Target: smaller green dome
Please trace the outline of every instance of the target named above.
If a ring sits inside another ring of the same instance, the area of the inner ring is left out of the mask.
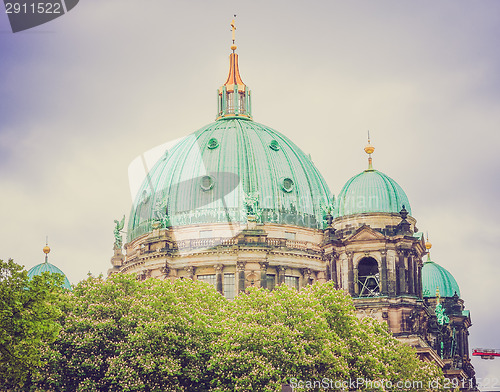
[[[439,287],[439,292],[441,297],[453,297],[456,293],[460,298],[460,292],[459,287],[455,279],[450,272],[438,264],[428,259],[424,264],[422,268],[422,282],[423,298],[436,298],[436,291]]]
[[[64,279],[62,287],[66,289],[71,290],[71,285],[68,279],[64,273],[57,267],[47,261],[37,265],[31,268],[27,273],[28,276],[31,280],[34,276],[38,276],[45,272],[60,274],[62,275]]]
[[[399,213],[404,205],[410,216],[411,214],[411,209],[409,201],[405,193],[398,183],[388,176],[381,172],[372,169],[368,169],[353,177],[345,184],[336,200],[335,209],[335,217],[339,217],[365,213],[381,212],[384,213]]]

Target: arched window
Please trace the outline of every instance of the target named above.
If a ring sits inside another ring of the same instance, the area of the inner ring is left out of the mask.
[[[370,257],[365,257],[359,262],[358,267],[358,278],[357,282],[358,286],[358,292],[360,297],[372,297],[380,295],[380,277],[379,273],[378,264],[374,258]]]

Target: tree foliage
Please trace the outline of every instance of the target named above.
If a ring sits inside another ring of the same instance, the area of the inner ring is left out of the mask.
[[[327,380],[331,382],[361,379],[371,381],[389,380],[394,386],[399,381],[421,380],[423,386],[428,386],[430,381],[442,378],[441,372],[432,364],[425,364],[418,359],[414,350],[394,339],[385,326],[370,318],[359,319],[356,315],[351,296],[335,288],[332,283],[322,284],[316,283],[297,292],[283,285],[272,291],[253,289],[230,304],[222,336],[213,343],[213,353],[209,366],[214,375],[212,386],[214,391],[280,391],[282,383],[292,380],[313,381]],[[298,382],[295,391],[319,390]],[[367,390],[378,390],[370,385]]]
[[[42,351],[47,345],[55,340],[61,328],[58,322],[61,312],[60,307],[56,306],[61,292],[62,276],[47,273],[29,280],[26,271],[12,260],[5,262],[0,259],[0,386],[2,390],[22,386],[28,375],[42,365]]]
[[[47,365],[33,383],[36,389],[58,391],[206,391],[211,378],[206,373],[206,365],[211,355],[211,343],[216,337],[216,321],[221,319],[226,300],[205,283],[180,280],[173,283],[152,279],[145,282],[138,282],[134,276],[118,274],[107,280],[91,277],[77,286],[72,293],[68,293],[69,310],[64,322],[64,329],[47,354]]]
[[[351,298],[343,292],[334,289],[332,284],[315,284],[298,292],[283,285],[272,291],[253,289],[229,302],[206,283],[187,280],[165,281],[154,279],[140,282],[130,275],[117,274],[106,280],[91,277],[78,285],[72,293],[67,293],[67,311],[62,332],[46,354],[44,369],[33,377],[32,390],[61,392],[134,391],[158,392],[163,391],[280,391],[282,384],[292,380],[341,380],[356,379],[400,381],[418,380],[425,386],[442,376],[435,366],[418,360],[414,351],[393,338],[383,325],[369,318],[357,319]]]

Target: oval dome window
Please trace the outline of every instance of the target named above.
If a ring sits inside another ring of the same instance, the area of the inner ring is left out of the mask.
[[[293,180],[289,178],[284,178],[282,184],[282,188],[285,192],[289,193],[293,190],[294,184]]]
[[[272,140],[269,145],[270,148],[275,151],[279,151],[280,150],[280,146],[278,142],[276,140]]]
[[[218,147],[219,145],[219,143],[217,139],[215,138],[211,138],[208,142],[207,146],[208,146],[209,149],[214,149]]]
[[[210,176],[206,175],[208,176],[204,176],[201,178],[201,182],[200,185],[203,191],[207,191],[212,189],[214,185],[214,179]]]

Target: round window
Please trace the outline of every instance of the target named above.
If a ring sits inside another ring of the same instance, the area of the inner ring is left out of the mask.
[[[275,151],[279,151],[280,147],[279,143],[275,140],[274,141],[273,139],[269,145],[270,148]]]
[[[288,178],[284,178],[282,183],[282,187],[283,191],[287,192],[288,193],[292,191],[294,187],[294,183],[292,179]]]
[[[207,191],[212,189],[214,185],[214,179],[210,176],[206,175],[208,176],[204,176],[201,178],[201,182],[200,185],[203,191]]]
[[[207,146],[208,146],[209,149],[214,149],[218,147],[219,145],[219,143],[217,139],[215,138],[211,138],[208,142]]]

